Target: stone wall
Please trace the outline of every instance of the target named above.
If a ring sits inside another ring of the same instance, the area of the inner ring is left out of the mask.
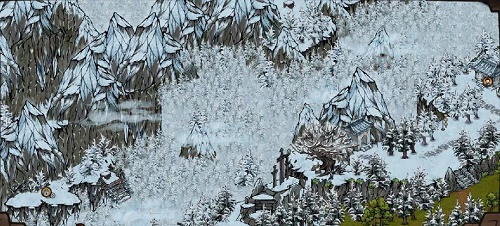
[[[493,175],[497,168],[497,164],[500,158],[497,154],[488,159],[483,160],[478,164],[473,166],[468,169],[464,167],[457,170],[453,170],[449,167],[444,178],[450,187],[450,191],[457,191],[462,190],[476,183],[483,177],[487,175]],[[464,183],[463,179],[471,180]]]

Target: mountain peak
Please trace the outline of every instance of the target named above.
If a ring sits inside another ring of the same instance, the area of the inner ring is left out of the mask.
[[[295,128],[294,136],[294,140],[301,135],[301,134],[305,128],[315,124],[319,124],[319,120],[318,120],[309,104],[305,103],[304,103],[303,107],[300,113],[299,114],[299,120]]]
[[[137,26],[140,27],[148,27],[152,25],[158,23],[159,25],[159,20],[156,13],[154,12],[152,13],[144,20]]]
[[[115,12],[114,12],[110,20],[110,24],[109,27],[114,26],[127,27],[125,28],[132,27],[122,16]]]

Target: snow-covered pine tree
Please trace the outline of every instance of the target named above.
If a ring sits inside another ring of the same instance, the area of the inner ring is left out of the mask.
[[[446,226],[445,221],[445,214],[444,214],[442,209],[441,206],[438,206],[434,213],[434,222],[435,222],[434,226]]]
[[[346,8],[360,1],[358,0],[320,0],[318,7],[324,13],[332,17],[339,18],[345,18],[350,16]]]
[[[346,196],[343,201],[344,206],[353,221],[360,221],[362,216],[364,212],[364,206],[366,202],[362,195],[362,192],[361,192],[359,187],[355,187],[356,182],[352,181],[350,181],[349,189],[348,190]]]
[[[389,155],[394,155],[394,149],[398,148],[397,147],[398,142],[397,142],[399,139],[399,132],[397,128],[393,128],[389,129],[383,139],[382,145],[383,143],[384,147],[384,150],[385,148]]]
[[[461,105],[462,117],[466,118],[466,123],[470,124],[471,123],[472,123],[471,119],[471,115],[474,114],[474,108],[475,110],[474,104],[475,100],[474,99],[474,91],[468,86],[467,85],[461,96]]]
[[[500,144],[500,133],[497,128],[494,124],[492,120],[491,119],[487,121],[487,123],[480,129],[479,134],[478,145],[481,150],[481,154],[484,155],[488,155],[493,152],[495,147]]]
[[[461,96],[455,91],[456,92],[452,93],[451,99],[451,103],[449,115],[453,117],[455,119],[453,120],[458,120],[460,116],[460,115],[464,114],[462,112],[461,106],[462,102],[461,100]]]
[[[419,209],[424,210],[428,210],[433,208],[434,202],[432,198],[428,192],[428,188],[426,185],[426,177],[427,175],[422,167],[418,167],[413,176],[409,179],[409,182],[412,188],[412,195],[415,202]]]
[[[285,208],[284,207],[282,202],[280,201],[277,206],[275,212],[273,213],[273,217],[274,221],[272,225],[273,226],[288,226],[287,222],[287,218],[288,220],[290,216],[287,214],[289,214]]]
[[[48,181],[46,175],[41,171],[39,171],[35,176],[34,178],[29,178],[28,182],[29,190],[33,192],[39,192],[40,190],[48,185]]]
[[[217,198],[213,201],[215,201],[216,208],[215,219],[217,221],[226,221],[229,216],[234,209],[235,205],[235,199],[234,201],[233,196],[229,191],[228,186],[224,186],[220,192],[218,193]]]
[[[462,154],[464,154],[468,152],[472,147],[471,140],[469,136],[464,129],[459,134],[459,138],[454,142],[453,149],[455,156],[459,157]]]
[[[303,189],[303,191],[300,204],[301,204],[301,209],[303,210],[304,214],[304,219],[308,224],[311,223],[318,223],[317,220],[319,216],[318,216],[320,212],[320,205],[319,207],[320,200],[316,192],[311,191],[311,187],[307,187],[306,189]]]
[[[447,182],[442,178],[439,178],[434,180],[436,191],[436,192],[441,198],[444,197],[449,197],[450,188]]]
[[[235,184],[239,186],[246,186],[253,185],[255,181],[255,180],[259,174],[259,168],[250,150],[248,150],[248,152],[242,158],[239,162],[239,171],[235,179]]]
[[[451,212],[448,218],[447,226],[459,226],[463,225],[463,218],[462,209],[459,203],[458,198],[456,204],[454,208]]]
[[[400,192],[395,201],[396,210],[399,217],[403,219],[402,225],[408,225],[408,220],[407,222],[408,217],[414,214],[414,211],[412,193],[410,189],[410,184],[409,186],[408,182],[403,182],[401,186],[401,188]]]
[[[338,196],[336,192],[337,191],[331,191],[324,203],[325,203],[324,207],[325,211],[323,216],[320,220],[320,225],[333,225],[340,226],[343,221],[344,221],[345,217],[345,211],[341,204],[342,203],[338,200]]]
[[[213,200],[205,198],[206,197],[202,196],[199,201],[196,208],[196,212],[195,219],[196,225],[215,225],[216,221],[215,222],[216,215],[215,206],[213,202]]]
[[[264,206],[264,210],[258,210],[260,211],[260,215],[259,218],[256,223],[257,226],[271,226],[273,222],[272,215],[271,211],[266,209],[265,210],[265,206]]]
[[[379,189],[384,189],[388,187],[390,183],[390,178],[386,169],[386,163],[382,160],[378,154],[373,154],[370,158],[367,165],[365,166],[364,171],[367,178],[374,187],[376,189],[381,190]],[[375,196],[377,196],[379,191],[375,191]]]
[[[352,168],[352,173],[357,176],[361,175],[361,174],[363,170],[363,163],[360,157],[359,156],[351,160],[350,164]]]
[[[427,210],[424,221],[423,222],[423,226],[436,226],[435,218],[434,214],[430,208],[429,210]]]
[[[495,49],[495,41],[490,37],[491,36],[484,31],[483,32],[478,43],[477,43],[475,48],[477,57],[478,56],[482,56],[483,55],[487,57],[492,57],[498,59],[498,54],[496,50]]]
[[[483,212],[481,200],[477,200],[477,201],[473,199],[470,193],[469,194],[465,203],[464,204],[465,206],[463,214],[463,223],[479,223],[480,220],[482,216]]]
[[[479,119],[479,109],[484,106],[485,103],[483,99],[483,92],[481,88],[477,87],[473,88],[472,88],[471,94],[472,96],[472,100],[471,100],[473,112],[474,114],[474,119]]]
[[[402,159],[407,159],[408,157],[407,153],[410,151],[413,153],[416,153],[414,148],[416,136],[416,132],[414,128],[412,127],[411,122],[410,122],[405,119],[403,119],[403,121],[399,127],[399,135],[397,138],[397,142],[396,146],[398,151],[403,153]]]
[[[183,226],[196,226],[197,221],[196,220],[197,216],[196,215],[198,214],[195,205],[191,204],[188,208],[184,214],[182,222],[179,222],[178,225]]]
[[[392,190],[388,193],[390,194],[387,194],[386,201],[389,207],[389,210],[392,216],[393,215],[396,213],[397,205],[396,200],[396,196],[395,196],[393,191]]]
[[[427,144],[427,134],[429,134],[429,120],[428,122],[429,116],[429,114],[424,108],[417,117],[417,128],[419,131],[418,135],[419,135],[422,141],[422,145],[426,146]]]

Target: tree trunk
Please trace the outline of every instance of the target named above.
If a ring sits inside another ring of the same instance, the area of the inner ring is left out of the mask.
[[[474,115],[474,119],[479,119],[478,113],[478,109],[476,109],[474,113],[475,117]]]
[[[471,115],[469,114],[466,115],[467,118],[466,123],[468,124],[472,123],[471,119]]]
[[[403,154],[402,159],[408,159],[407,150],[403,150]]]
[[[403,215],[403,220],[402,225],[408,225],[407,216],[405,215]]]
[[[416,154],[415,147],[415,146],[413,143],[411,146],[410,144],[411,154]]]
[[[393,156],[394,155],[394,151],[392,146],[389,146],[388,152],[389,156]]]
[[[434,132],[431,132],[430,135],[430,141],[435,141],[434,134]]]
[[[422,145],[426,146],[427,144],[426,140],[426,136],[423,136],[422,134]]]

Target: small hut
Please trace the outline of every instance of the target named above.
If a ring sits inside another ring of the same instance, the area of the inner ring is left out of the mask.
[[[472,63],[471,67],[475,72],[475,77],[478,82],[482,82],[484,78],[491,78],[493,81],[493,86],[499,86],[500,82],[500,67],[499,62],[498,62],[490,57],[482,56],[480,56],[476,61]]]
[[[353,142],[355,142],[360,146],[370,144],[371,133],[370,132],[374,125],[374,123],[372,122],[367,121],[363,119],[359,119],[352,122],[348,125],[347,124],[346,130],[348,134],[351,138]]]

